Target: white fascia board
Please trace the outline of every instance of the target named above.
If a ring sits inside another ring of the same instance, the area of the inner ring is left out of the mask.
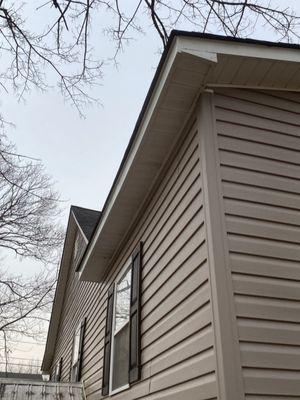
[[[79,273],[81,279],[83,272],[86,269],[88,262],[92,255],[96,244],[97,243],[114,205],[117,198],[121,191],[128,173],[138,152],[152,117],[158,105],[161,94],[166,85],[176,57],[179,54],[188,54],[199,58],[204,62],[208,63],[212,66],[216,65],[218,61],[218,55],[229,55],[250,58],[277,60],[289,62],[300,62],[300,51],[293,49],[267,46],[263,45],[216,40],[201,38],[203,39],[181,36],[177,36],[174,40],[164,63],[151,98],[149,102],[133,144],[116,182],[110,194],[110,197],[103,211],[102,216],[81,263],[81,267]],[[209,82],[204,83],[209,84]]]
[[[161,94],[166,82],[178,51],[177,45],[178,41],[178,37],[173,43],[163,67],[158,80],[151,99],[149,103],[143,119],[141,123],[139,132],[136,137],[133,145],[128,156],[121,172],[110,196],[109,202],[106,207],[102,212],[101,220],[98,226],[90,244],[81,262],[81,267],[79,271],[79,280],[83,272],[91,255],[109,215],[116,199],[122,187],[128,172],[138,151],[143,138]]]
[[[82,235],[86,243],[87,244],[88,244],[88,240],[81,227],[73,211],[72,210],[72,215],[76,223],[78,228]]]
[[[84,254],[79,272],[79,279],[84,279],[85,272],[88,262],[92,257],[95,247],[111,213],[117,198],[122,189],[127,175],[137,154],[155,111],[156,111],[161,95],[168,82],[176,57],[181,54],[187,54],[198,58],[202,61],[212,66],[217,64],[218,60],[218,55],[216,51],[208,46],[202,48],[194,44],[198,42],[190,38],[183,38],[178,36],[174,40],[170,48],[154,89],[138,131],[133,144],[116,182],[115,183],[105,208],[102,212],[102,216],[85,254]],[[199,43],[203,41],[198,39]]]
[[[189,52],[193,52],[205,55],[205,54],[209,54],[213,57],[218,54],[230,55],[234,56],[249,57],[274,60],[292,62],[300,62],[300,51],[296,49],[248,43],[242,43],[231,41],[225,41],[208,39],[202,38],[203,39],[188,37],[181,37],[183,36],[177,38],[178,42],[178,46],[182,51]]]

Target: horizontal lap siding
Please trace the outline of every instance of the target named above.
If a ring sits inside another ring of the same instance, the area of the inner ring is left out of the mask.
[[[300,140],[300,94],[292,93],[285,94],[248,91],[220,90],[215,95],[216,114],[223,196],[233,285],[246,399],[257,400],[288,400],[300,397]]]
[[[172,156],[141,218],[117,260],[110,269],[105,283],[101,285],[86,283],[79,283],[71,276],[68,284],[60,331],[57,341],[56,360],[62,355],[67,360],[63,370],[63,379],[68,380],[71,351],[71,335],[79,319],[86,315],[87,322],[84,346],[82,377],[84,381],[88,400],[101,399],[103,351],[103,340],[105,325],[107,290],[139,241],[143,241],[142,299],[142,336],[141,340],[142,380],[130,389],[112,397],[119,400],[150,399],[212,399],[217,398],[217,390],[215,370],[215,359],[209,279],[202,198],[202,191],[198,144],[199,138],[194,125]]]

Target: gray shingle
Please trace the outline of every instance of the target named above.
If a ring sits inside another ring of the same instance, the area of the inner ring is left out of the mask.
[[[71,205],[71,212],[72,210],[78,222],[88,241],[90,240],[94,230],[99,220],[101,213],[100,211],[93,210],[81,207]]]

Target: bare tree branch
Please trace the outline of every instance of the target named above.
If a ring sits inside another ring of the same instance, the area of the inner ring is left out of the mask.
[[[19,156],[13,148],[7,141],[3,133],[0,137],[0,247],[6,248],[11,250],[17,255],[34,258],[45,262],[49,262],[55,260],[55,253],[61,244],[63,237],[63,233],[61,229],[56,226],[56,221],[59,211],[58,205],[59,197],[57,193],[52,189],[53,185],[50,177],[44,171],[41,162]]]
[[[6,249],[22,257],[32,258],[42,262],[44,266],[39,274],[25,278],[26,274],[18,276],[0,266],[0,333],[0,348],[2,338],[4,342],[2,350],[4,362],[6,366],[10,347],[10,343],[20,335],[37,338],[44,333],[44,323],[52,303],[56,278],[56,268],[63,237],[62,229],[57,224],[57,218],[60,212],[59,207],[59,196],[53,189],[52,179],[45,173],[41,162],[30,157],[20,155],[4,134],[0,134],[0,249]]]
[[[118,0],[50,0],[45,2],[42,0],[35,9],[29,2],[0,1],[0,53],[5,54],[6,61],[0,71],[0,88],[9,93],[12,89],[19,98],[23,98],[32,87],[44,91],[51,87],[47,75],[56,77],[58,85],[65,98],[70,101],[83,116],[83,106],[96,101],[90,94],[90,88],[98,84],[102,76],[104,63],[111,59],[111,55],[106,55],[93,48],[91,41],[92,28],[97,27],[99,18],[103,18],[107,22],[102,30],[110,35],[115,51],[113,56],[114,60],[123,48],[123,44],[134,38],[137,33],[145,33],[150,27],[156,31],[165,48],[171,30],[176,28],[223,34],[237,37],[249,35],[258,25],[266,29],[271,28],[279,40],[299,41],[299,18],[292,9],[286,6],[277,6],[274,1],[262,0],[135,0],[125,5]],[[30,14],[36,14],[43,23],[38,28],[27,21]],[[98,37],[97,44],[101,43],[101,37]]]

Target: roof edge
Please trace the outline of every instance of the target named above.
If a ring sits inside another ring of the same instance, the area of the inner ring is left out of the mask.
[[[101,215],[97,224],[94,229],[87,247],[78,266],[78,272],[82,271],[82,267],[86,260],[87,255],[95,238],[98,226],[100,225],[108,207],[124,167],[127,161],[133,147],[149,105],[159,79],[165,65],[166,60],[169,56],[170,50],[175,40],[180,37],[187,38],[197,38],[210,40],[231,42],[245,44],[282,48],[300,50],[300,44],[295,44],[280,42],[273,42],[247,38],[241,38],[197,32],[180,30],[172,30],[169,37],[167,44],[163,52],[156,71],[138,117],[133,131],[117,172],[110,189],[104,204]]]
[[[170,35],[161,57],[147,93],[140,112],[134,127],[133,132],[130,138],[115,177],[111,186],[100,215],[99,220],[95,227],[93,231],[89,242],[77,267],[77,271],[81,270],[82,261],[85,259],[86,255],[90,248],[90,244],[94,239],[97,229],[100,223],[108,205],[116,185],[119,179],[120,175],[129,155],[139,131],[139,129],[145,114],[155,88],[164,65],[170,49],[177,35],[175,33],[180,31],[173,30]]]
[[[63,302],[64,294],[64,289],[66,285],[68,277],[69,270],[72,264],[66,260],[65,260],[69,237],[72,226],[77,226],[81,231],[88,244],[88,239],[84,233],[78,221],[74,212],[75,208],[84,210],[93,211],[98,211],[101,216],[101,212],[93,209],[71,205],[69,211],[68,220],[62,254],[60,264],[54,298],[52,308],[48,331],[44,353],[42,364],[41,368],[43,372],[48,372],[49,366],[48,367],[49,362],[46,358],[46,356],[53,357],[53,347],[55,346],[55,342],[59,326],[59,322],[57,319],[57,326],[54,326],[54,316],[55,312],[60,306],[59,301]],[[65,282],[61,282],[64,280],[63,273],[67,274]],[[50,343],[50,339],[55,336],[53,343]],[[60,290],[62,294],[59,294],[59,290]],[[47,368],[45,368],[45,364],[47,364]],[[62,284],[62,287],[59,285]]]
[[[169,40],[173,40],[177,36],[193,38],[199,38],[203,39],[223,41],[240,43],[247,44],[259,45],[272,47],[287,48],[300,50],[300,44],[284,42],[275,42],[256,39],[250,38],[244,38],[229,36],[198,32],[192,31],[176,30],[172,30],[170,35]]]

